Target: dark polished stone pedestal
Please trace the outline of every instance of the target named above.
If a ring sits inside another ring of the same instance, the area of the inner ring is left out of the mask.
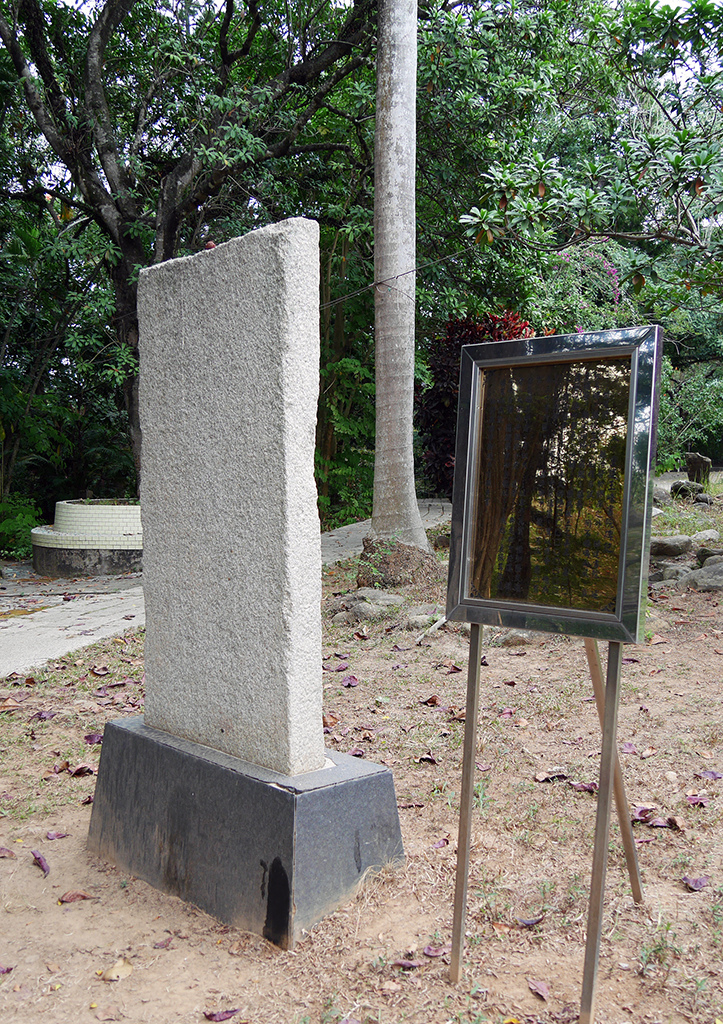
[[[366,871],[402,863],[404,856],[392,776],[387,768],[328,750],[328,768],[290,778],[145,726],[142,717],[106,724],[88,842],[89,850],[164,891],[189,901],[226,923],[256,933],[285,948],[291,948],[302,933],[352,895]]]

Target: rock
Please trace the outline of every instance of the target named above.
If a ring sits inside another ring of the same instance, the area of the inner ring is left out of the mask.
[[[719,555],[712,555],[705,559],[703,563],[703,567],[710,567],[713,565],[723,562],[723,554]]]
[[[688,480],[674,481],[671,487],[671,495],[676,498],[688,498],[703,492],[704,488],[703,484]]]
[[[667,537],[652,537],[650,552],[652,557],[658,557],[662,556],[675,557],[686,553],[691,550],[693,543],[690,537],[685,535],[678,535]]]
[[[404,597],[373,588],[363,588],[357,591],[338,597],[327,603],[327,613],[331,613],[333,624],[345,624],[354,623],[366,620],[374,620],[382,618],[404,603]]]
[[[663,506],[671,504],[672,500],[671,495],[667,488],[660,486],[654,486],[653,491],[653,501],[655,505]]]
[[[717,543],[720,539],[720,532],[714,529],[708,529],[693,534],[691,538],[693,542],[703,545],[714,543]]]
[[[502,636],[499,641],[500,646],[505,647],[513,647],[533,644],[535,637],[534,631],[511,629]]]
[[[423,630],[427,628],[440,618],[444,614],[445,610],[441,605],[427,604],[429,605],[416,606],[409,609],[407,615],[406,628],[410,630]]]
[[[695,570],[689,565],[677,565],[675,566],[669,566],[663,570],[663,580],[667,581],[672,580],[678,580]]]
[[[433,546],[436,551],[449,549],[451,540],[451,535],[449,531],[441,533],[434,537],[432,542]]]
[[[676,585],[677,589],[683,590],[687,587],[692,587],[700,591],[718,591],[723,590],[723,559],[709,567],[707,565],[702,568],[694,570],[682,578]]]
[[[694,503],[700,504],[711,505],[713,504],[713,499],[711,495],[705,493],[701,493],[694,496]]]
[[[375,541],[366,537],[363,541],[364,549],[360,557],[357,581],[359,587],[372,587],[377,584],[383,587],[401,585],[414,582],[442,582],[445,577],[444,571],[433,554],[412,546],[397,542]]]
[[[712,557],[723,556],[723,548],[714,548],[703,546],[698,551],[696,556],[700,567],[704,566],[707,560]]]
[[[686,466],[686,470],[690,481],[699,483],[703,485],[707,485],[709,480],[712,463],[711,459],[696,452],[685,452]]]

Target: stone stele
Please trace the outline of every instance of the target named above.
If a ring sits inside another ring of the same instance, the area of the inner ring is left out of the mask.
[[[293,218],[193,255],[142,270],[139,287],[140,363],[140,410],[143,435],[142,514],[144,546],[146,725],[290,776],[319,769],[325,764],[322,719],[320,587],[321,573],[320,534],[313,466],[319,375],[319,285],[318,224]]]

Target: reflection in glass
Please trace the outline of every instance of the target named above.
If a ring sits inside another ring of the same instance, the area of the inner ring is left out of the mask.
[[[512,600],[536,605],[614,614],[618,590],[631,367],[630,355],[571,362],[505,366],[480,370],[476,447],[477,462],[467,589],[469,598]]]

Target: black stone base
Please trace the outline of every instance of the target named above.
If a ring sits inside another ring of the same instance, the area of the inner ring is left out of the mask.
[[[283,948],[291,948],[302,933],[352,895],[366,871],[404,862],[404,856],[392,776],[387,768],[327,750],[333,764],[319,771],[290,778],[145,726],[142,717],[106,724],[88,842],[89,850],[164,891],[193,903],[225,923],[262,935]]]
[[[128,572],[142,572],[142,549],[84,549],[47,547],[33,544],[33,570],[40,575],[65,578],[83,575],[116,575]]]

